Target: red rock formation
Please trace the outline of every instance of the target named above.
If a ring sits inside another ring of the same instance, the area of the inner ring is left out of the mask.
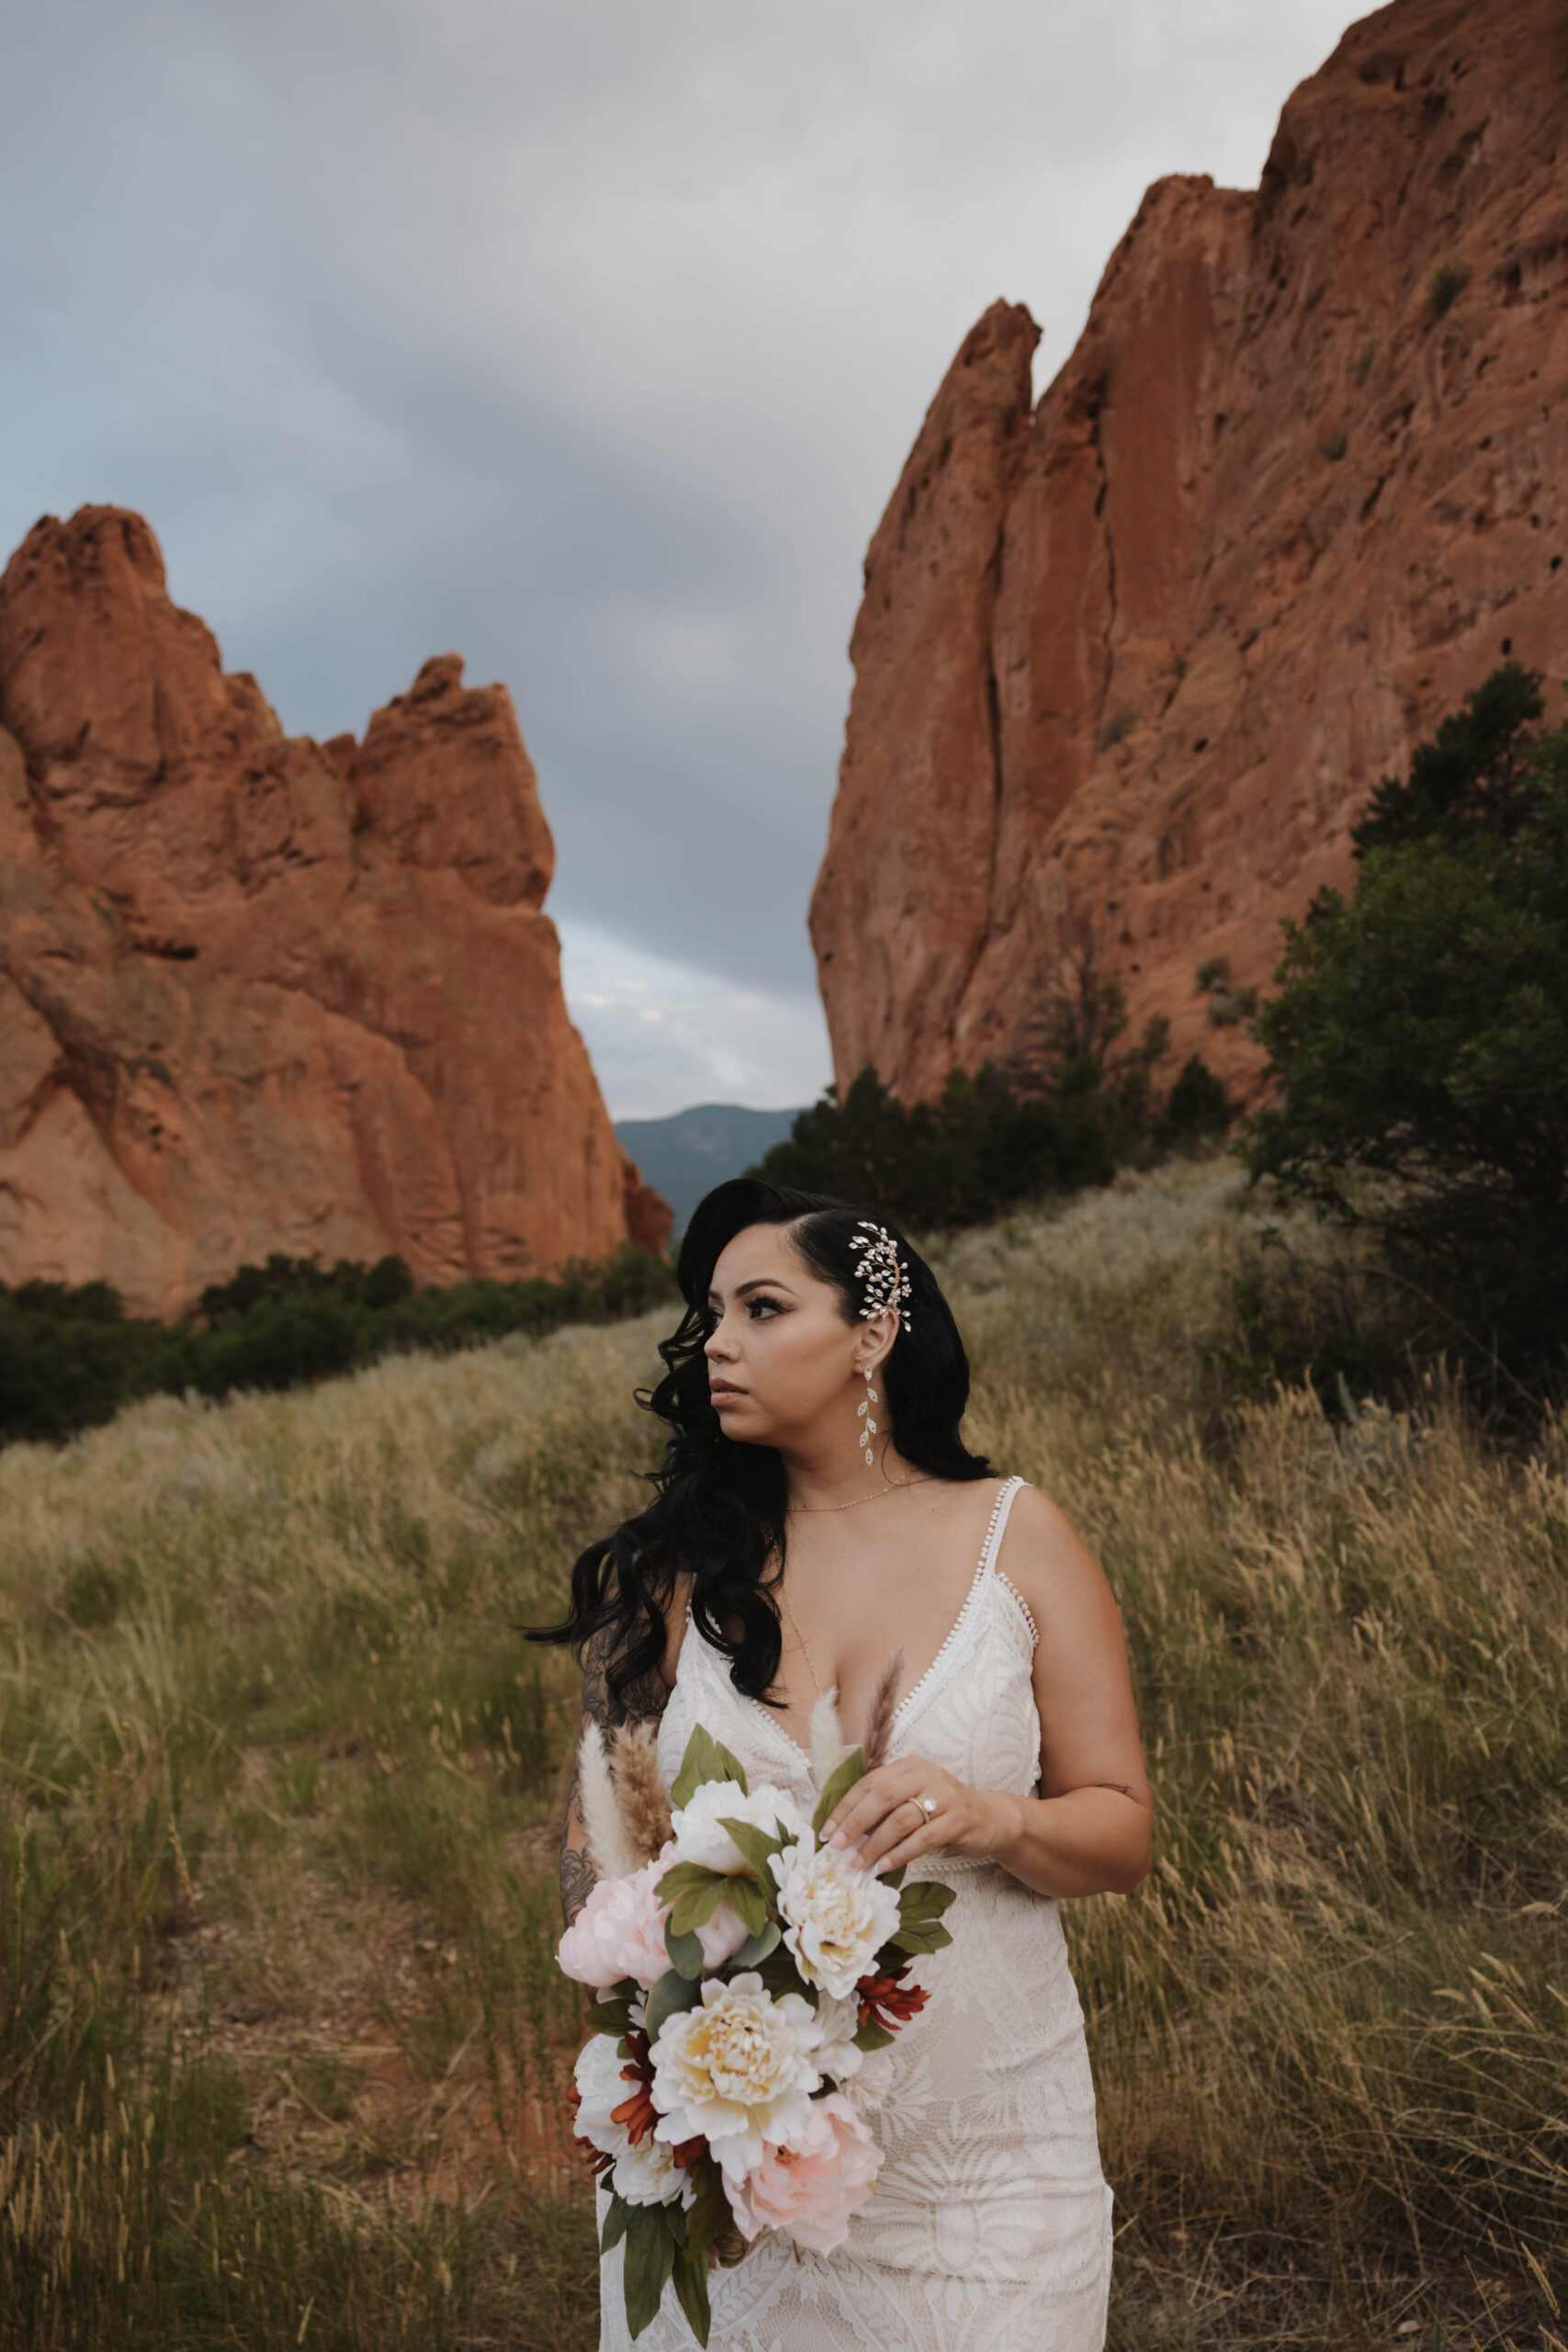
[[[1267,983],[1280,956],[1280,919],[1351,875],[1348,833],[1371,786],[1504,658],[1568,674],[1568,54],[1557,0],[1399,0],[1348,31],[1328,63],[1290,98],[1255,197],[1179,177],[1154,186],[1107,268],[1078,347],[1030,415],[1031,318],[998,302],[969,334],[936,398],[869,552],[841,780],[810,921],[840,1086],[869,1061],[908,1100],[933,1092],[949,1069],[1018,1052],[1066,950],[1090,940],[1126,989],[1134,1023],[1168,1014],[1177,1055],[1198,1048],[1235,1083],[1256,1087],[1259,1058],[1240,1027],[1213,1028],[1193,986],[1199,959],[1224,956],[1235,985]]]
[[[171,603],[154,536],[137,515],[100,507],[36,526],[0,579],[0,1279],[111,1280],[139,1311],[177,1313],[208,1283],[271,1251],[369,1259],[395,1250],[423,1283],[531,1272],[634,1239],[661,1247],[671,1219],[616,1144],[584,1048],[565,1011],[555,928],[542,911],[554,850],[506,689],[464,689],[457,656],[438,657],[370,723],[363,744],[287,737],[252,677],[227,674],[203,622]]]

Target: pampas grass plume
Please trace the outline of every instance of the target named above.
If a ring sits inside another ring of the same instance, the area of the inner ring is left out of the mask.
[[[808,1737],[812,1774],[818,1792],[821,1791],[833,1771],[849,1752],[838,1708],[837,1689],[820,1694],[811,1711]]]
[[[657,1723],[647,1721],[619,1727],[614,1735],[610,1759],[620,1819],[627,1842],[640,1865],[658,1857],[671,1833],[671,1813],[669,1796],[661,1781],[657,1755]]]
[[[890,1738],[897,1690],[905,1662],[905,1649],[900,1645],[889,1657],[879,1676],[869,1708],[865,1729],[861,1744],[868,1770],[874,1770],[885,1761]]]
[[[600,1728],[592,1719],[583,1725],[579,1747],[579,1790],[587,1853],[601,1878],[616,1878],[631,1874],[638,1866],[638,1859],[633,1852],[624,1826]]]

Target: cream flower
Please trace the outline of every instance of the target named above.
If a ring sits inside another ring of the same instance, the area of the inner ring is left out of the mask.
[[[847,2238],[850,2219],[872,2193],[881,2155],[861,2119],[843,2097],[832,2095],[813,2105],[808,2131],[796,2143],[766,2145],[761,2158],[739,2182],[726,2176],[725,2190],[735,2222],[749,2242],[768,2228],[779,2228],[801,2246],[826,2253],[835,2250]]]
[[[790,1993],[774,1999],[757,1973],[747,1971],[727,1984],[710,1978],[702,1986],[701,2005],[666,2018],[653,2049],[654,2102],[661,2113],[656,2136],[672,2146],[703,2135],[727,2176],[739,2177],[761,2161],[764,2142],[788,2143],[809,2130],[812,2096],[822,2081],[811,2054],[817,2037],[815,2014],[804,1997]]]
[[[688,2208],[694,2199],[695,2185],[692,2175],[675,2165],[671,2149],[649,2132],[636,2146],[629,2144],[616,2158],[608,2184],[628,2205],[663,2205],[678,2201]]]
[[[791,1838],[810,1839],[809,1825],[795,1799],[785,1790],[765,1783],[745,1794],[734,1781],[708,1781],[698,1786],[688,1804],[671,1815],[676,1860],[698,1864],[730,1876],[748,1867],[730,1837],[718,1826],[724,1817],[743,1821],[771,1837],[782,1826]]]
[[[805,1981],[839,1997],[847,1996],[870,1968],[876,1952],[897,1929],[901,1911],[897,1893],[839,1849],[791,1845],[775,1856],[772,1869],[778,1885],[780,1911],[786,1923],[784,1939]]]
[[[695,2189],[690,2176],[675,2167],[670,2148],[649,2132],[634,2147],[626,2123],[615,2121],[613,2111],[635,2095],[637,2083],[628,2077],[614,2037],[601,2033],[592,2037],[579,2054],[574,2074],[580,2099],[575,2133],[615,2160],[607,2185],[631,2204],[664,2204],[679,2196],[683,2205],[690,2205]]]
[[[821,2075],[840,2088],[861,2075],[871,2054],[857,2049],[852,2039],[859,2027],[859,2003],[853,1996],[839,1997],[824,1994],[817,2006],[813,2061]]]

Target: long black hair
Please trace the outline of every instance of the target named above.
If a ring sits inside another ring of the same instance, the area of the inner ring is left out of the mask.
[[[686,1311],[675,1331],[658,1347],[665,1376],[637,1400],[670,1426],[662,1464],[649,1476],[657,1496],[649,1508],[584,1550],[572,1567],[570,1616],[558,1625],[530,1630],[529,1639],[584,1645],[604,1635],[610,1690],[622,1702],[652,1677],[665,1654],[667,1612],[680,1572],[691,1574],[693,1619],[704,1638],[729,1658],[732,1682],[744,1694],[766,1702],[781,1660],[780,1619],[773,1593],[784,1561],[787,1475],[776,1449],[728,1439],[711,1401],[705,1347],[713,1325],[707,1300],[717,1259],[738,1233],[760,1225],[788,1226],[791,1244],[812,1271],[837,1289],[846,1321],[858,1320],[863,1302],[849,1245],[866,1209],[749,1177],[716,1186],[699,1204],[686,1230],[676,1272]],[[908,1329],[900,1329],[879,1373],[899,1454],[920,1470],[948,1481],[972,1481],[991,1474],[989,1463],[966,1450],[958,1434],[969,1391],[969,1366],[954,1319],[931,1270],[898,1230],[881,1218],[908,1272]]]

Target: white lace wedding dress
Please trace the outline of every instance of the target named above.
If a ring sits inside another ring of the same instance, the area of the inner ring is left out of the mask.
[[[734,2269],[713,2273],[710,2352],[1099,2352],[1103,2344],[1111,2260],[1111,2195],[1101,2177],[1083,2023],[1055,1902],[1030,1891],[998,1867],[938,1852],[913,1871],[953,1884],[950,1947],[917,1964],[932,1999],[893,2044],[894,2074],[874,2127],[885,2156],[874,2191],[834,2255],[801,2254],[777,2234],[761,2238]],[[1019,1478],[1001,1489],[966,1603],[936,1660],[897,1708],[891,1753],[921,1755],[973,1787],[1032,1793],[1039,1774],[1040,1726],[1032,1687],[1033,1622],[996,1560]],[[750,1777],[788,1786],[809,1810],[814,1801],[807,1758],[773,1713],[733,1689],[726,1660],[689,1628],[658,1746],[668,1782],[698,1721],[741,1759]],[[602,2266],[602,2352],[628,2347],[617,2246]],[[637,2340],[638,2352],[691,2352],[694,2339],[670,2288],[657,2320]]]

